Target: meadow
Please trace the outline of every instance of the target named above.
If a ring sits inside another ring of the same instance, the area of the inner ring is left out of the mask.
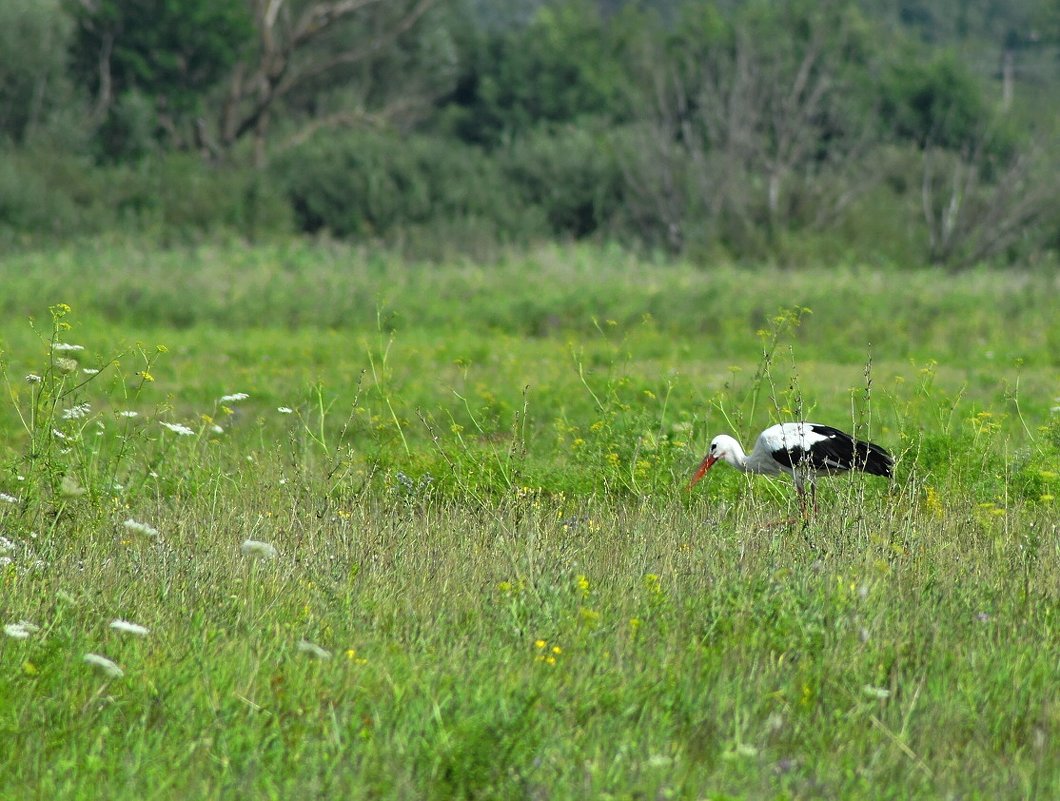
[[[0,434],[0,799],[361,798],[1046,799],[1060,794],[1060,276],[1043,271],[905,269],[854,262],[801,270],[655,262],[615,249],[566,245],[502,254],[489,263],[420,264],[329,242],[222,243],[166,250],[143,242],[94,241],[0,257]],[[769,422],[805,416],[880,442],[898,459],[893,482],[858,475],[821,482],[819,514],[800,520],[790,483],[717,468],[689,494],[684,487],[714,433],[731,432],[748,445]]]

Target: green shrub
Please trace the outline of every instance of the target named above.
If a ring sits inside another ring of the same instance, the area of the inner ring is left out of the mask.
[[[503,159],[502,168],[508,180],[527,206],[540,209],[546,218],[552,234],[578,238],[588,236],[608,227],[623,202],[623,174],[609,136],[594,125],[581,124],[555,127],[544,126],[513,142],[499,157]]]
[[[146,159],[134,165],[116,167],[99,174],[99,190],[110,197],[114,208],[122,219],[156,231],[165,237],[186,238],[191,235],[222,231],[232,231],[251,238],[267,232],[284,232],[292,229],[291,211],[285,199],[260,172],[250,169],[212,167],[203,163],[197,156],[189,154],[172,154],[161,158]]]
[[[58,153],[44,153],[31,149],[7,149],[0,152],[0,235],[25,239],[66,236],[98,230],[110,224],[111,216],[102,197],[98,196],[90,166],[80,158]]]
[[[102,233],[118,227],[153,231],[164,239],[185,239],[197,235],[226,231],[252,238],[266,232],[291,231],[291,212],[285,198],[269,184],[266,176],[252,169],[210,167],[192,154],[172,154],[144,159],[134,164],[98,168],[81,157],[26,149],[7,151],[0,160],[0,235],[28,242]]]
[[[368,131],[336,136],[319,136],[284,154],[273,163],[270,174],[290,201],[298,227],[307,232],[327,230],[339,237],[398,238],[401,231],[429,224],[450,224],[455,221],[478,220],[501,239],[520,238],[541,233],[538,221],[521,213],[494,162],[478,148],[424,136],[396,140],[393,136]]]

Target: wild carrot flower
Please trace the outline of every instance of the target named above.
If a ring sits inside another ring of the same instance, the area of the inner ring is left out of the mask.
[[[124,521],[123,526],[129,531],[150,538],[157,538],[160,532],[155,528],[145,523],[139,522],[131,518]]]
[[[323,659],[330,659],[332,655],[329,651],[309,641],[303,639],[298,641],[297,647],[300,652],[306,653],[316,658]]]
[[[240,392],[232,394],[224,395],[219,399],[218,403],[226,403],[240,401],[250,397],[247,393]]]
[[[161,425],[171,431],[181,436],[190,436],[195,434],[194,430],[182,424],[176,423],[161,422]]]
[[[32,634],[39,630],[39,627],[28,621],[23,620],[17,623],[4,625],[4,631],[6,635],[15,639],[26,639]]]
[[[261,541],[250,539],[246,539],[241,546],[241,551],[245,556],[269,559],[276,557],[278,553],[276,548],[271,544]]]
[[[131,410],[121,410],[116,413],[118,417],[130,418],[134,418],[139,416],[139,412]]]
[[[83,418],[91,413],[91,403],[85,402],[66,409],[61,414],[61,418],[66,420],[79,419]]]
[[[0,493],[0,502],[14,504],[18,503],[18,498],[5,493]]]
[[[277,411],[282,414],[292,414],[294,410],[292,408],[285,406],[277,407]]]
[[[109,627],[118,631],[139,636],[145,636],[149,633],[149,629],[141,625],[121,619],[115,619],[109,625]]]
[[[86,653],[83,658],[85,662],[94,666],[100,669],[108,676],[114,678],[121,678],[124,674],[123,670],[113,661],[103,656],[92,653]]]
[[[51,346],[52,352],[63,353],[71,353],[84,351],[84,346],[75,344],[59,342],[54,342]]]
[[[210,426],[211,432],[217,434],[224,434],[224,429],[220,425],[214,424]]]
[[[30,384],[37,384],[42,382],[43,378],[39,375],[32,373],[25,375],[25,381]]]
[[[72,373],[78,369],[78,363],[75,359],[60,357],[55,357],[54,362],[55,366],[61,373],[66,374]]]
[[[82,372],[87,375],[94,375],[98,374],[101,370],[94,368],[82,368]]]

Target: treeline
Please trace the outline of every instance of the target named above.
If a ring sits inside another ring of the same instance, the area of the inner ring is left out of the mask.
[[[792,264],[844,256],[961,267],[987,260],[1021,264],[1054,257],[1060,242],[1058,147],[1060,139],[1060,10],[1050,0],[949,0],[722,2],[699,0],[644,2],[432,0],[244,0],[6,0],[0,7],[0,242],[34,244],[71,236],[137,229],[176,240],[227,231],[251,238],[298,231],[401,246],[419,255],[438,256],[548,238],[591,238],[695,258],[766,259]]]

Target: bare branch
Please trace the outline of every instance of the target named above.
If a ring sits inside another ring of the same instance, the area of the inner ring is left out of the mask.
[[[297,58],[311,43],[341,22],[374,6],[385,10],[384,0],[342,0],[312,3],[291,24],[282,25],[287,8],[286,0],[256,0],[255,19],[259,29],[260,48],[254,64],[243,63],[233,70],[219,123],[221,144],[227,148],[252,131],[260,142],[268,131],[270,109],[280,100],[311,81],[339,70],[365,61],[385,51],[414,26],[439,0],[421,0],[388,24],[376,38],[367,44],[344,49],[328,57],[317,60]]]

